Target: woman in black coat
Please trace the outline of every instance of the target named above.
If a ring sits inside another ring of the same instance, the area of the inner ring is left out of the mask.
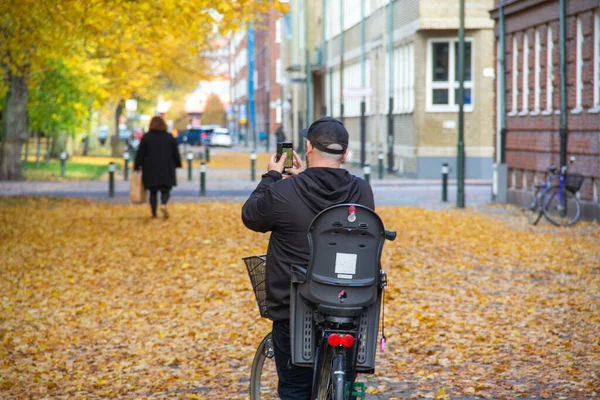
[[[146,189],[150,190],[150,201],[152,213],[152,217],[156,219],[157,205],[157,192],[161,191],[161,210],[164,217],[168,218],[169,214],[166,207],[170,194],[171,188],[176,185],[176,168],[181,168],[181,161],[175,138],[167,132],[167,127],[165,121],[160,117],[156,116],[151,119],[148,133],[143,136],[139,146],[135,161],[134,169],[137,171],[142,170],[142,180]]]

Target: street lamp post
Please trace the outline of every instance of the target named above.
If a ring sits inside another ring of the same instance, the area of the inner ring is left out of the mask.
[[[458,55],[458,71],[459,87],[458,94],[459,98],[458,104],[459,108],[458,117],[458,132],[457,155],[457,208],[465,208],[465,196],[464,189],[465,167],[464,140],[464,53],[465,55],[464,46],[464,0],[460,0],[459,22],[460,22],[459,32]]]

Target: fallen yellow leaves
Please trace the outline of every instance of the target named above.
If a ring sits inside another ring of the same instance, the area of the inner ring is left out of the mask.
[[[241,257],[265,252],[268,236],[245,230],[240,221],[241,204],[209,203],[172,205],[170,220],[149,220],[147,206],[112,205],[81,200],[32,199],[0,198],[0,398],[58,398],[176,397],[206,399],[247,399],[251,360],[259,342],[270,329],[269,322],[260,318]],[[368,394],[381,398],[459,398],[465,396],[509,399],[533,395],[575,399],[597,397],[600,385],[600,234],[595,226],[583,224],[576,230],[530,228],[523,220],[456,211],[436,212],[410,208],[382,208],[378,210],[387,228],[398,230],[398,240],[385,246],[382,263],[388,274],[385,320],[388,349],[377,357],[377,375],[366,377]]]

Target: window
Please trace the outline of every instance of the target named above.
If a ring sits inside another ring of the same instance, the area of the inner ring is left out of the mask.
[[[528,36],[526,32],[523,35],[523,68],[522,91],[522,112],[518,115],[524,115],[528,114],[529,88],[528,84],[529,82],[529,57]]]
[[[281,24],[282,26],[282,19],[280,18],[276,20],[275,27],[275,43],[281,43],[282,37]]]
[[[298,19],[297,23],[298,29],[298,47],[303,50],[304,50],[305,46],[305,12],[304,8],[301,8],[298,14]]]
[[[326,21],[327,21],[325,29],[326,29],[326,39],[328,40],[340,34],[340,0],[326,0]]]
[[[370,0],[344,0],[344,30],[346,30],[357,24],[361,21],[361,2],[364,2],[364,7],[365,11],[364,16],[366,19],[370,12]]]
[[[546,74],[546,110],[543,114],[551,114],[553,109],[553,89],[554,91],[553,82],[553,63],[552,54],[554,45],[552,35],[552,29],[549,24],[547,27],[547,38],[546,49],[547,53]]]
[[[540,63],[541,50],[540,37],[540,28],[538,27],[535,31],[535,59],[534,72],[535,76],[534,93],[534,114],[539,114],[540,110],[540,90],[541,92],[540,81],[541,70]]]
[[[458,95],[459,91],[458,72],[458,41],[455,39],[450,40],[438,39],[434,39],[429,41],[428,49],[429,53],[428,57],[427,86],[427,112],[453,112],[458,110]],[[473,111],[473,78],[472,74],[473,68],[472,45],[472,39],[466,39],[464,50],[464,111]]]
[[[512,109],[510,115],[517,115],[518,90],[518,48],[517,37],[513,35],[513,40],[512,63]]]
[[[596,112],[600,112],[600,11],[597,11],[595,15],[594,43],[594,74],[593,78],[594,88],[594,109]]]
[[[413,112],[414,106],[414,43],[409,43],[394,49],[392,53],[393,74],[392,79],[393,88],[392,89],[392,94],[394,101],[393,113],[398,114],[409,113]],[[386,57],[386,90],[385,111],[388,112],[389,106],[389,102],[387,99],[387,95],[389,87],[387,56]]]
[[[360,88],[361,86],[362,78],[361,63],[359,62],[344,67],[343,74],[344,88]],[[359,97],[344,97],[344,117],[356,117],[360,116],[360,104],[363,98]],[[365,60],[365,88],[370,88],[370,64],[369,60]],[[368,97],[366,100],[366,108],[365,113],[370,114],[370,102]]]
[[[575,107],[572,111],[573,113],[577,113],[581,112],[582,108],[582,101],[583,81],[582,77],[583,63],[583,57],[582,50],[583,40],[582,23],[581,18],[582,17],[578,16],[576,22],[576,85],[575,90],[576,96],[576,102]]]

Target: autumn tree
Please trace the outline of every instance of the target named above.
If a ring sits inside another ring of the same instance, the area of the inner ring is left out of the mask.
[[[216,125],[223,125],[225,120],[225,109],[218,95],[211,93],[208,97],[205,104],[205,108],[202,117],[202,124],[207,125],[215,124]]]
[[[238,0],[234,2],[226,0],[110,0],[21,0],[17,1],[0,1],[0,71],[0,97],[4,97],[2,116],[0,155],[0,180],[20,179],[21,175],[20,156],[22,146],[28,136],[28,96],[36,83],[31,76],[60,61],[75,76],[96,69],[104,82],[101,88],[85,88],[95,99],[112,104],[115,111],[125,98],[150,98],[166,87],[187,86],[205,75],[206,67],[200,54],[209,47],[214,34],[226,34],[238,28],[255,15],[268,9],[269,1]]]

